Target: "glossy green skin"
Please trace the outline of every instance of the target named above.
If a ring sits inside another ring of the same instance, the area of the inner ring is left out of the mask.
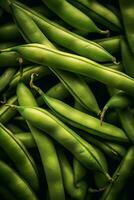
[[[16,113],[16,109],[12,107],[8,106],[7,107],[4,103],[4,105],[1,105],[0,110],[0,122],[4,124],[8,122],[9,120],[10,122],[10,120]],[[15,106],[17,103],[17,98],[18,97],[14,96],[10,98],[6,103],[10,105],[14,104]]]
[[[114,57],[109,54],[106,50],[99,45],[91,41],[79,36],[78,35],[71,32],[59,25],[55,23],[54,23],[43,16],[32,10],[22,4],[17,2],[17,3],[12,4],[17,7],[18,7],[24,11],[30,16],[31,16],[38,26],[49,40],[54,42],[61,46],[73,51],[78,54],[94,60],[99,62],[114,61],[115,59]]]
[[[27,122],[30,129],[34,139],[39,151],[41,158],[43,166],[47,181],[49,192],[50,198],[51,200],[55,200],[55,197],[60,200],[64,200],[65,199],[64,192],[62,177],[59,162],[58,157],[56,151],[55,146],[53,142],[49,136],[45,134],[33,126],[32,125],[28,120]],[[17,94],[19,105],[24,106],[34,106],[38,107],[38,106],[34,97],[31,92],[25,85],[23,82],[20,82],[17,87]],[[22,92],[24,96],[23,98],[22,96]]]
[[[92,92],[86,83],[82,78],[78,77],[75,75],[70,73],[64,72],[57,70],[52,70],[64,84],[71,93],[75,99],[76,99],[85,107],[90,110],[91,110],[97,114],[101,111],[100,110],[97,103],[95,98]],[[12,6],[12,13],[14,17],[16,22],[19,26],[19,29],[22,34],[25,39],[26,37],[26,42],[28,39],[28,42],[35,42],[43,44],[46,44],[47,46],[55,49],[55,48],[47,39],[42,33],[35,23],[34,22],[31,17],[30,17],[22,10],[18,7]],[[34,33],[34,34],[31,33],[35,32]]]
[[[94,42],[98,43],[100,45],[105,49],[111,54],[116,54],[120,52],[120,46],[121,36],[115,36],[113,37],[112,37],[101,39],[94,40]]]
[[[3,199],[4,200],[10,200],[8,199],[12,200],[16,200],[16,199],[13,195],[7,188],[2,185],[0,185],[0,195]]]
[[[82,179],[79,183],[78,182],[76,186],[74,182],[74,177],[73,170],[63,151],[62,149],[59,149],[58,152],[59,159],[62,172],[63,178],[64,183],[65,187],[66,190],[69,195],[70,196],[74,199],[79,200],[84,200],[87,192],[87,183],[83,180]]]
[[[116,32],[120,32],[121,28],[122,28],[121,25],[119,18],[109,9],[106,7],[105,7],[97,1],[93,0],[76,0],[73,2],[78,4],[75,5],[84,12],[85,10],[85,13],[95,21],[105,27],[106,27],[111,30]],[[79,2],[79,4],[77,3]]]
[[[64,71],[60,71],[56,69],[57,70],[52,70],[64,85],[76,100],[77,101],[86,109],[91,111],[97,114],[101,111],[100,110],[94,95],[87,84],[82,78],[82,77],[76,75],[72,73],[69,73]]]
[[[120,121],[122,126],[131,142],[134,144],[134,117],[132,112],[130,111],[132,110],[127,109],[123,109],[125,110],[118,111]]]
[[[127,41],[123,40],[121,40],[121,47],[122,61],[126,74],[127,74],[133,78],[134,78],[134,63],[133,54],[130,49],[127,43]]]
[[[16,199],[23,200],[37,200],[37,198],[34,193],[31,189],[29,185],[19,176],[16,172],[5,163],[2,161],[0,161],[0,182],[3,182],[1,183],[10,189],[10,190],[14,195]]]
[[[131,175],[132,172],[133,174],[134,164],[134,159],[133,161],[134,153],[134,146],[130,147],[127,153],[119,165],[113,176],[114,179],[117,175],[119,177],[117,178],[116,178],[114,182],[110,184],[109,185],[103,194],[101,198],[101,200],[116,200],[120,198],[120,195],[123,190],[123,189],[125,185],[125,184],[128,180]]]
[[[88,134],[81,132],[77,133],[86,140],[92,144],[96,146],[104,152],[107,156],[112,158],[113,159],[117,160],[121,160],[121,158],[125,156],[126,152],[126,149],[122,146],[119,144],[106,141],[99,139],[99,140],[93,137],[92,137]]]
[[[103,124],[101,127],[100,120],[92,116],[82,112],[78,110],[57,99],[55,99],[44,94],[42,96],[47,104],[54,112],[57,116],[65,122],[76,127],[85,131],[93,135],[95,135],[102,138],[114,141],[123,142],[127,142],[129,141],[123,130],[117,127],[107,123],[103,123]]]
[[[34,107],[35,108],[27,107],[17,107],[18,111],[20,112],[24,119],[29,121],[32,124],[38,128],[44,131],[52,137],[59,143],[71,152],[85,167],[89,169],[102,171],[106,176],[108,176],[103,167],[100,163],[99,158],[97,153],[94,149],[90,144],[86,144],[81,137],[80,137],[73,131],[64,124],[57,118],[53,115],[51,114],[47,111],[43,109]],[[72,148],[73,145],[73,150]]]
[[[99,81],[107,85],[123,90],[131,95],[134,95],[133,93],[134,89],[134,79],[128,76],[121,72],[108,68],[104,67],[104,66],[86,58],[72,54],[63,52],[58,50],[53,50],[48,48],[43,45],[39,44],[26,44],[28,45],[23,45],[9,48],[1,51],[16,51],[21,57],[33,62],[36,63],[43,65],[46,65],[55,69],[60,69],[80,74]]]
[[[15,138],[12,132],[11,132],[7,129],[1,124],[0,125],[0,133],[1,137],[0,144],[1,148],[5,151],[13,162],[21,176],[26,180],[33,189],[37,191],[39,186],[37,174],[35,167],[35,166],[34,162],[29,154],[22,144],[19,141],[16,137]]]
[[[74,6],[67,1],[65,0],[64,1],[58,0],[57,1],[53,0],[45,1],[47,0],[42,0],[44,3],[46,5],[55,13],[66,22],[72,26],[73,27],[77,29],[83,30],[87,32],[96,32],[101,33],[101,31],[90,18]],[[74,13],[73,15],[71,14]]]
[[[23,10],[17,8],[19,7],[14,6],[11,4],[11,12],[15,21],[20,32],[23,37],[26,41],[26,42],[31,43],[34,41],[35,41],[40,44],[40,43],[45,45],[47,42],[47,46],[50,47],[54,47],[52,43],[49,42],[49,41],[39,29],[38,27],[32,18],[23,11]]]
[[[8,42],[6,41],[14,41],[18,39],[19,38],[21,38],[21,36],[16,25],[11,23],[9,24],[5,24],[2,26],[0,26],[0,39],[2,42],[4,41]]]
[[[129,46],[130,47],[132,52],[134,53],[134,33],[133,18],[134,5],[134,1],[133,0],[129,0],[129,2],[128,2],[125,0],[119,0],[120,10],[121,10],[122,18],[123,22],[126,35]]]
[[[7,68],[0,77],[0,92],[2,92],[8,84],[9,84],[13,77],[16,71],[16,69],[14,68]]]

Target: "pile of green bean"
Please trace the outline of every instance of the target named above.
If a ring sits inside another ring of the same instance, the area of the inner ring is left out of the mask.
[[[117,0],[44,0],[0,0],[0,7],[0,195],[3,200],[120,200],[133,200],[134,168],[134,56],[134,0]]]

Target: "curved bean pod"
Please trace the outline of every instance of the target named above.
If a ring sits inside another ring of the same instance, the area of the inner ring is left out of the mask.
[[[16,2],[12,5],[18,7],[28,14],[28,15],[32,17],[38,26],[42,31],[47,38],[51,41],[53,41],[58,44],[78,54],[83,56],[94,60],[100,62],[112,61],[114,62],[115,60],[116,59],[103,48],[99,45],[96,43],[79,36],[78,35],[71,32],[59,25],[55,23],[54,23],[43,16],[38,14],[38,13],[20,3]]]
[[[62,81],[67,87],[71,93],[82,105],[88,109],[89,109],[98,114],[100,111],[100,110],[97,103],[95,98],[92,92],[84,80],[83,80],[79,77],[73,75],[73,74],[65,72],[62,72],[58,70],[52,70]],[[31,17],[30,17],[22,10],[18,8],[20,7],[16,7],[12,5],[11,6],[11,10],[16,22],[19,26],[20,32],[22,32],[23,37],[26,38],[26,41],[37,42],[42,44],[46,44],[48,47],[55,48],[47,39],[42,33],[35,23],[34,22]],[[31,34],[34,30],[34,35],[33,33],[31,37]],[[30,38],[29,36],[30,34]]]
[[[10,107],[4,104],[4,106],[3,104],[0,108],[0,122],[4,124],[8,122],[16,113],[16,109],[12,107]],[[17,102],[17,98],[18,97],[14,96],[10,98],[6,103],[9,105],[15,104],[16,106]]]
[[[14,68],[7,68],[0,77],[0,94],[10,82],[12,79],[12,78],[14,75],[16,71],[16,69]]]
[[[63,184],[61,172],[58,157],[56,151],[55,146],[53,142],[50,137],[46,135],[42,132],[30,124],[28,120],[27,122],[30,129],[34,139],[39,151],[41,158],[43,166],[47,181],[49,193],[51,200],[55,200],[55,196],[58,200],[64,200],[65,198]],[[17,94],[19,105],[26,106],[38,106],[35,99],[32,94],[30,90],[27,88],[23,82],[20,82],[17,87]],[[22,97],[22,93],[23,93],[24,97]]]
[[[70,151],[86,168],[100,171],[105,174],[109,181],[110,180],[111,180],[108,174],[103,170],[103,166],[100,163],[98,159],[98,154],[90,144],[88,144],[88,147],[78,135],[64,124],[57,118],[51,114],[47,111],[43,109],[35,107],[34,108],[17,106],[18,107],[16,107],[21,114],[25,120],[27,120],[36,127],[44,131],[52,137],[58,142]],[[73,145],[73,150],[72,148]]]
[[[53,69],[52,70],[64,85],[76,100],[77,101],[86,109],[91,111],[97,114],[100,113],[100,110],[94,95],[90,89],[87,84],[82,78],[82,77],[75,75],[72,73],[70,73]]]
[[[119,160],[125,156],[126,152],[126,151],[125,147],[124,147],[119,144],[110,142],[99,139],[98,141],[98,139],[88,135],[89,134],[84,133],[79,131],[78,134],[83,138],[92,144],[96,146],[100,149],[108,156],[116,160]]]
[[[12,133],[1,124],[0,125],[0,134],[1,136],[0,145],[8,155],[14,163],[17,169],[22,176],[30,185],[33,189],[37,191],[38,189],[39,184],[38,181],[37,173],[34,162],[29,154],[22,144],[19,141]]]
[[[129,177],[133,171],[134,167],[134,159],[133,161],[134,153],[134,146],[133,146],[131,147],[130,147],[126,155],[121,162],[118,167],[113,176],[114,180],[115,179],[113,183],[108,186],[106,190],[103,194],[101,198],[101,200],[116,200],[118,199],[120,194],[123,189],[123,186],[124,188],[126,182],[129,178]]]
[[[67,192],[73,199],[80,200],[84,200],[86,195],[87,189],[87,183],[85,181],[81,181],[76,185],[78,186],[75,186],[74,181],[74,177],[72,168],[64,153],[62,149],[58,150],[58,154],[61,167],[65,188]]]
[[[69,71],[93,78],[103,83],[111,86],[125,91],[131,95],[134,95],[133,93],[134,87],[134,79],[128,76],[121,72],[108,68],[107,68],[102,65],[95,62],[84,57],[82,57],[68,53],[63,52],[58,50],[53,50],[40,44],[25,44],[27,45],[22,45],[14,47],[9,48],[4,50],[1,50],[1,54],[6,52],[10,52],[14,51],[18,53],[21,57],[33,62],[43,65],[48,65],[49,67],[56,68]]]
[[[127,137],[123,131],[119,128],[110,124],[106,123],[103,124],[103,126],[101,126],[99,119],[96,118],[80,111],[76,109],[57,99],[55,99],[46,95],[38,88],[37,89],[37,90],[41,95],[44,100],[47,104],[54,112],[59,118],[69,124],[73,125],[73,126],[83,130],[93,135],[95,135],[102,138],[111,140],[116,141],[123,142],[127,142],[129,141]]]
[[[1,183],[7,186],[5,187],[8,187],[12,192],[16,198],[16,199],[25,200],[37,200],[37,198],[34,193],[26,182],[11,168],[5,163],[2,161],[0,161],[0,182],[3,182]],[[17,187],[17,191],[16,189]]]
[[[119,19],[112,11],[98,2],[99,1],[93,0],[75,0],[75,1],[80,3],[80,4],[79,8],[82,4],[83,5],[87,8],[86,15],[87,13],[89,17],[90,16],[93,20],[102,25],[113,31],[118,32],[122,29],[120,20]]]
[[[26,42],[31,43],[34,41],[36,41],[37,43],[46,44],[47,42],[47,46],[50,47],[55,48],[51,42],[49,42],[49,41],[39,29],[38,27],[32,18],[28,15],[22,10],[15,6],[11,4],[10,7],[11,5],[11,12],[16,23],[17,27],[19,27],[19,30],[21,34],[26,41]],[[33,31],[34,29],[34,33]],[[31,33],[32,31],[32,35]]]
[[[105,33],[105,31],[100,30],[90,18],[74,6],[67,1],[65,0],[64,1],[58,0],[56,1],[52,0],[46,1],[48,0],[42,0],[44,3],[46,5],[55,13],[66,22],[72,26],[72,27],[88,32],[92,32]],[[72,13],[75,13],[73,16]]]
[[[93,41],[97,43],[100,45],[110,53],[113,54],[118,54],[116,53],[120,52],[120,41],[122,40],[121,37],[122,36],[113,36],[115,37],[111,37],[102,39],[97,39]]]

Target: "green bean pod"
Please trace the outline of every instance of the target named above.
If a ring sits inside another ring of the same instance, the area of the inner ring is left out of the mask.
[[[103,121],[106,111],[111,108],[121,110],[128,107],[132,104],[132,101],[129,95],[128,95],[124,92],[120,90],[116,92],[108,101],[105,105],[101,113],[101,117],[99,118],[101,118],[101,122]]]
[[[105,141],[99,138],[99,141],[98,139],[87,134],[79,131],[78,134],[87,141],[93,145],[94,145],[104,152],[105,154],[106,155],[111,158],[117,160],[121,160],[122,157],[123,159],[124,155],[125,157],[126,151],[125,147],[120,145],[121,144],[114,143],[111,141],[112,142],[106,141]]]
[[[32,18],[28,15],[22,10],[15,6],[14,7],[11,3],[10,7],[11,5],[11,12],[16,23],[17,27],[19,27],[19,30],[21,34],[26,41],[26,42],[31,43],[34,41],[36,41],[38,43],[45,44],[46,44],[46,42],[48,47],[52,47],[54,48],[53,44],[49,42],[49,41],[39,29],[38,27]],[[34,33],[33,31],[34,29]],[[31,33],[32,31],[32,35]]]
[[[4,50],[1,50],[1,54],[6,52],[10,52],[14,51],[18,53],[21,57],[33,62],[43,65],[46,65],[55,69],[56,68],[80,74],[99,81],[110,86],[120,89],[125,91],[131,95],[134,95],[133,93],[134,87],[134,79],[121,72],[108,68],[107,68],[102,65],[95,62],[84,57],[78,56],[73,54],[67,53],[57,50],[50,49],[44,45],[38,44],[25,44],[27,45],[22,45],[14,47],[9,48]]]
[[[133,161],[134,153],[134,146],[130,147],[127,153],[119,165],[113,176],[114,180],[112,184],[111,182],[103,194],[101,198],[101,200],[116,200],[120,198],[120,195],[124,187],[126,182],[129,178],[130,177],[132,172],[133,172],[134,166],[134,159]]]
[[[133,78],[134,78],[134,65],[133,54],[130,49],[126,41],[122,39],[121,42],[121,47],[122,61],[126,74],[127,74]]]
[[[81,137],[80,137],[73,131],[64,124],[57,118],[53,115],[48,112],[47,110],[35,107],[31,108],[32,107],[25,107],[17,106],[18,111],[20,112],[24,119],[28,121],[36,127],[44,131],[52,137],[59,143],[70,151],[85,167],[89,169],[101,171],[103,173],[104,173],[108,180],[112,180],[104,169],[103,171],[103,167],[100,163],[98,154],[90,144],[86,144]],[[73,145],[73,150],[72,148]]]
[[[12,78],[14,75],[16,71],[16,69],[14,68],[7,68],[0,77],[0,94],[10,82],[12,79]]]
[[[2,161],[0,161],[0,182],[10,189],[10,190],[14,195],[16,199],[25,200],[37,200],[37,198],[34,193],[31,189],[29,185],[19,176],[16,172],[5,163]]]
[[[9,120],[10,122],[10,120],[16,113],[16,109],[12,107],[8,106],[4,104],[4,106],[3,104],[0,108],[0,122],[4,124],[8,122]],[[13,105],[12,104],[16,105],[17,103],[17,97],[16,96],[12,96],[6,103],[9,105]]]
[[[127,142],[129,141],[127,137],[123,131],[119,128],[113,125],[107,123],[103,123],[103,126],[101,126],[99,119],[96,118],[80,111],[57,99],[55,99],[46,95],[38,88],[37,89],[42,97],[47,104],[54,112],[60,119],[69,124],[73,126],[83,130],[93,135],[95,135],[102,138],[114,141],[123,142]]]
[[[129,46],[132,52],[133,54],[134,52],[134,33],[133,18],[134,5],[134,1],[133,0],[129,0],[129,2],[128,2],[125,0],[119,0],[119,2],[121,13],[122,18],[123,22],[126,35]]]
[[[94,95],[90,89],[87,84],[82,78],[82,77],[75,75],[72,73],[70,73],[53,69],[54,70],[52,70],[64,85],[76,100],[77,101],[86,109],[91,111],[97,114],[100,113],[100,110]]]
[[[29,184],[33,189],[37,191],[39,186],[36,168],[34,162],[29,154],[22,144],[19,141],[10,131],[1,124],[0,125],[0,134],[1,136],[0,145],[8,155],[14,163],[17,169],[21,175]]]
[[[49,195],[51,200],[55,200],[55,197],[60,200],[64,200],[66,198],[65,197],[62,178],[59,162],[55,147],[55,146],[51,138],[50,138],[42,132],[34,127],[27,120],[28,125],[30,129],[34,139],[39,151],[41,158],[43,166],[47,181],[49,191]],[[38,106],[35,99],[32,94],[30,90],[27,88],[23,82],[20,82],[17,87],[17,94],[19,105],[26,106]],[[23,99],[23,97],[22,97],[22,93],[25,94]]]
[[[121,37],[122,36],[114,36],[112,37],[100,39],[97,39],[93,41],[97,43],[100,45],[105,49],[111,54],[118,54],[116,53],[120,52],[120,41],[122,40]]]
[[[53,70],[54,72],[60,79],[69,90],[74,97],[85,107],[88,109],[89,109],[98,114],[100,111],[100,110],[97,103],[95,98],[92,92],[89,88],[85,81],[82,78],[75,76],[72,74],[65,72],[61,72],[57,70]],[[19,26],[21,28],[19,28],[22,33],[22,34],[26,40],[31,41],[35,41],[42,44],[48,44],[46,45],[52,48],[55,48],[46,38],[41,32],[35,23],[32,19],[32,18],[28,16],[25,12],[17,7],[13,6],[10,7],[13,9],[11,9],[16,22]],[[34,35],[33,33],[31,37],[31,34],[29,33],[32,33],[34,29],[35,29]],[[23,25],[23,26],[21,25],[22,23]],[[29,27],[30,25],[30,29]],[[29,36],[30,34],[30,38]]]
[[[18,39],[22,37],[21,36],[16,25],[12,23],[8,23],[10,24],[5,24],[1,26],[0,27],[0,39],[2,42],[4,41],[8,42],[6,41],[13,41]]]
[[[134,144],[134,117],[130,109],[123,109],[125,110],[118,111],[119,118],[122,126],[131,142]]]
[[[0,187],[0,195],[3,199],[4,200],[10,200],[8,199],[12,200],[16,200],[16,199],[10,191],[5,187],[1,184]]]
[[[46,6],[47,6],[62,19],[73,27],[87,32],[92,32],[105,33],[105,31],[100,30],[90,18],[74,6],[67,1],[65,0],[63,1],[59,0],[55,1],[53,0],[45,1],[47,0],[42,0]],[[75,13],[75,15],[72,15],[72,13]]]
[[[75,3],[77,3],[77,7],[80,9],[81,8],[84,13],[85,10],[85,13],[95,21],[105,27],[106,27],[111,30],[116,32],[120,32],[122,28],[121,25],[121,23],[118,17],[119,16],[116,16],[114,12],[113,12],[102,4],[95,0],[75,0],[74,3],[76,5]],[[71,1],[72,2],[73,4],[73,1]]]
[[[75,185],[74,181],[74,177],[73,170],[71,166],[62,149],[58,149],[58,154],[61,167],[65,188],[67,192],[73,199],[80,200],[84,200],[86,195],[87,189],[87,183],[85,181],[81,181]]]
[[[71,93],[82,105],[88,109],[89,109],[98,114],[100,111],[100,110],[97,103],[95,98],[92,92],[89,88],[85,81],[81,78],[73,75],[73,74],[65,72],[61,72],[57,70],[52,70],[62,81],[67,87]],[[20,32],[21,32],[25,40],[29,42],[37,42],[42,44],[46,44],[47,46],[55,49],[55,48],[42,33],[30,16],[29,16],[22,10],[18,8],[20,7],[16,7],[12,5],[11,6],[11,10],[16,22],[16,24],[18,24]],[[32,34],[33,32],[34,30],[34,34]]]
[[[55,23],[54,23],[43,16],[38,14],[38,13],[20,3],[17,2],[12,4],[22,10],[30,16],[31,16],[41,30],[44,34],[49,40],[54,42],[61,46],[62,46],[76,53],[85,57],[90,58],[96,61],[100,62],[115,61],[115,58],[110,54],[103,48],[99,45],[92,41],[91,41],[79,36],[78,35],[71,32],[59,25]]]
[[[104,67],[104,66],[86,58],[72,54],[63,52],[58,50],[54,50],[44,46],[45,45],[37,44],[25,44],[27,45],[22,45],[14,47],[9,48],[4,50],[1,50],[1,54],[6,52],[10,52],[14,51],[18,53],[21,57],[33,62],[43,65],[48,65],[49,67],[56,68],[69,71],[93,78],[103,83],[119,89],[123,90],[132,95],[133,95],[134,83],[134,79],[121,72],[108,68]]]

